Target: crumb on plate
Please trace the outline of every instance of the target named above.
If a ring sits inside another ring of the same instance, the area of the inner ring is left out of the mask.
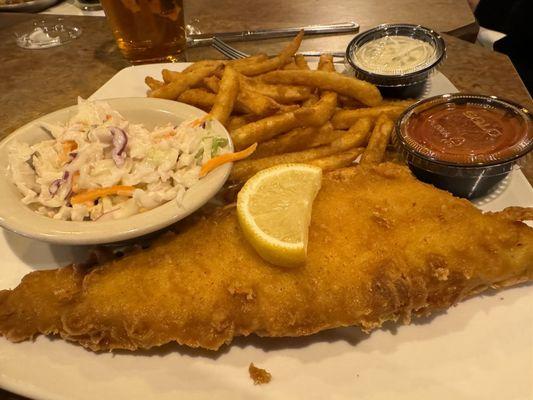
[[[250,377],[254,382],[254,385],[266,384],[270,382],[271,380],[271,374],[267,371],[264,369],[256,367],[253,363],[250,363],[249,370],[248,368]]]

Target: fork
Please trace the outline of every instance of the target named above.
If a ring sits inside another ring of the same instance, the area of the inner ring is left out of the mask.
[[[236,49],[217,37],[213,37],[213,42],[212,40],[211,46],[225,56],[230,59],[240,59],[244,58],[249,57],[249,54],[243,52]],[[345,56],[344,52],[332,52],[310,51],[297,53],[307,57],[319,57],[320,55],[327,54],[331,55],[336,58],[344,58]]]

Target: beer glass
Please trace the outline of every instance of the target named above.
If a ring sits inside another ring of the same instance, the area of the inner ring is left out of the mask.
[[[101,0],[101,3],[120,50],[127,59],[134,64],[171,61],[177,61],[180,53],[186,48],[186,41],[183,8],[183,0]]]

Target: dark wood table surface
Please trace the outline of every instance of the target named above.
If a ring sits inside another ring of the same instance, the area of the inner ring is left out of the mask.
[[[272,7],[255,8],[248,12],[243,11],[243,3],[255,4],[253,0],[226,0],[224,14],[220,17],[220,2],[216,0],[204,0],[192,3],[188,10],[188,20],[204,32],[260,27],[269,27],[354,20],[360,23],[363,30],[380,23],[391,22],[404,22],[419,23],[450,34],[444,35],[449,55],[440,69],[460,91],[497,95],[519,103],[532,110],[533,102],[509,59],[504,55],[482,48],[457,37],[468,39],[477,33],[477,25],[464,0],[434,0],[425,2],[410,0],[374,2],[359,0],[326,2],[317,0],[271,1]],[[119,52],[104,18],[65,16],[63,22],[76,24],[84,30],[80,38],[63,46],[44,50],[22,50],[15,45],[13,33],[30,23],[36,15],[0,13],[0,139],[21,125],[52,111],[74,104],[77,96],[88,97],[122,68],[129,66]],[[343,50],[352,35],[317,37],[304,41],[302,48],[308,50]],[[269,53],[276,53],[286,40],[270,40],[259,42],[242,43],[235,46],[252,53],[260,50]],[[195,60],[210,57],[221,58],[219,54],[208,48],[188,49],[183,60]],[[0,399],[19,400],[24,398],[0,389]],[[533,184],[533,162],[523,171]],[[40,15],[44,19],[58,18],[50,15]],[[448,12],[455,9],[456,13]]]
[[[184,0],[186,20],[202,32],[231,31],[272,27],[281,27],[350,21],[358,22],[362,31],[383,23],[411,23],[418,24],[474,42],[479,28],[472,12],[466,0],[337,0],[330,1],[318,0],[232,0],[196,0],[192,1]]]

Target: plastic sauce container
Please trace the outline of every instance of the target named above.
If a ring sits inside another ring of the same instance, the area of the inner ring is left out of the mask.
[[[411,106],[400,116],[396,123],[393,141],[417,178],[461,197],[473,198],[485,195],[514,168],[518,168],[525,162],[526,156],[533,148],[533,121],[530,113],[525,108],[493,96],[488,96],[461,94],[447,94],[426,99]]]
[[[430,74],[444,59],[446,51],[444,42],[440,35],[430,29],[418,25],[402,24],[384,24],[355,36],[346,49],[346,59],[354,76],[377,85],[384,97],[407,98],[414,98],[419,96],[423,93],[425,84]]]

